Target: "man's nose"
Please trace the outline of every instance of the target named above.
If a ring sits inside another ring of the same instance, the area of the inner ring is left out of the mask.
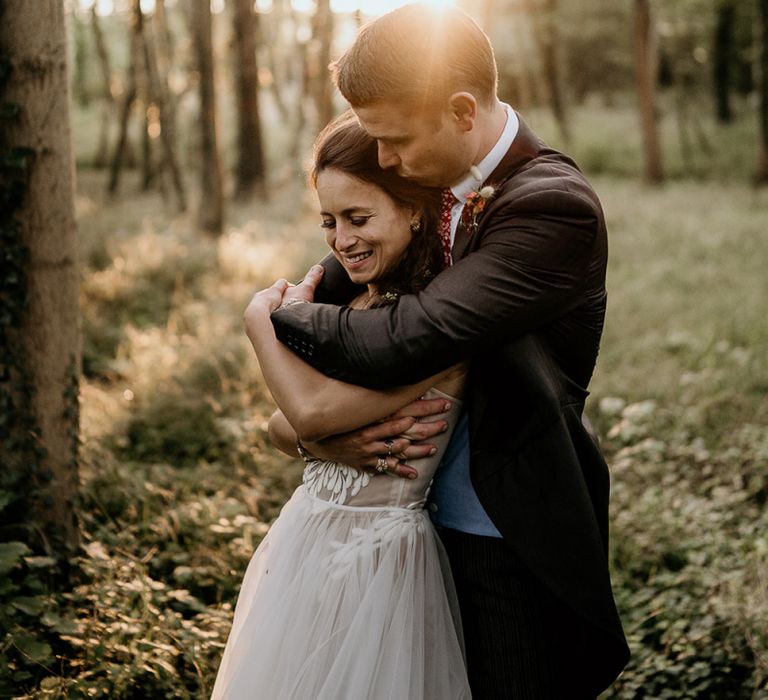
[[[383,142],[378,142],[378,161],[381,168],[384,169],[398,165],[400,162],[398,155],[392,147],[382,143]]]

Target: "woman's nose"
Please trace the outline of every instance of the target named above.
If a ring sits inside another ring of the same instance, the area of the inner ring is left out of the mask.
[[[351,248],[355,245],[357,238],[348,223],[344,222],[342,223],[337,223],[336,232],[336,236],[334,244],[337,249],[342,251]]]

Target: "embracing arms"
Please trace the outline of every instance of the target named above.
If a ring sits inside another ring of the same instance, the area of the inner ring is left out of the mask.
[[[410,385],[376,391],[328,378],[308,365],[277,340],[270,318],[270,313],[280,302],[287,283],[282,279],[270,288],[255,295],[245,312],[244,319],[247,334],[257,355],[266,383],[287,421],[302,441],[315,442],[332,435],[348,432],[392,415],[404,406],[418,398],[441,379],[443,373],[432,376]]]
[[[338,379],[374,387],[398,385],[419,380],[486,348],[522,335],[568,312],[583,301],[582,292],[591,277],[601,280],[605,264],[605,232],[599,205],[586,184],[579,183],[552,192],[530,187],[511,196],[502,195],[489,208],[479,248],[442,273],[422,293],[402,297],[397,304],[363,312],[325,304],[297,304],[272,314],[277,337],[316,368]]]

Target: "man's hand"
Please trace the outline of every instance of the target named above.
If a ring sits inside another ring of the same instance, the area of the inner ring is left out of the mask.
[[[423,420],[447,411],[445,399],[426,399],[413,402],[385,420],[354,431],[329,437],[317,442],[305,443],[305,447],[312,455],[321,459],[342,463],[364,471],[375,472],[379,457],[387,461],[387,472],[401,477],[415,479],[419,473],[405,461],[420,458],[436,453],[435,445],[425,441],[448,428],[445,420]]]
[[[323,276],[324,272],[324,268],[317,264],[312,266],[303,279],[299,284],[287,288],[283,296],[282,303],[284,304],[293,299],[297,299],[309,302],[313,302],[315,291]]]

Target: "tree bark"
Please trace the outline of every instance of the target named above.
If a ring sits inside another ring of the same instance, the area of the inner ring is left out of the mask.
[[[258,69],[256,52],[257,42],[258,16],[254,13],[253,0],[233,0],[233,17],[238,125],[238,161],[236,175],[236,195],[240,198],[248,198],[254,193],[262,198],[266,197],[266,171],[263,148],[260,118]]]
[[[220,235],[223,227],[224,207],[222,175],[216,128],[216,116],[212,30],[212,20],[210,8],[210,0],[191,0],[192,12],[193,43],[199,76],[201,144],[201,199],[198,212],[199,225],[205,231],[214,235]]]
[[[643,176],[646,182],[656,184],[663,181],[663,170],[657,120],[656,93],[656,64],[652,39],[652,30],[649,0],[634,0],[634,22],[635,72],[643,146],[643,159],[644,165]]]
[[[27,305],[21,328],[14,331],[16,345],[22,348],[33,387],[30,406],[40,433],[35,437],[42,449],[38,483],[30,485],[39,487],[40,498],[34,505],[30,516],[54,554],[72,554],[79,543],[74,511],[77,494],[77,380],[80,368],[79,284],[76,231],[73,202],[74,180],[69,112],[69,81],[64,6],[61,0],[7,3],[0,24],[0,42],[12,61],[13,71],[3,100],[22,106],[18,120],[9,126],[5,136],[10,146],[31,148],[35,154],[25,198],[15,217],[21,228],[23,242],[30,252],[26,267]],[[27,464],[23,461],[14,467],[25,471]]]
[[[758,74],[757,78],[759,98],[759,153],[755,179],[757,184],[762,185],[768,184],[768,0],[757,0],[758,6]]]

